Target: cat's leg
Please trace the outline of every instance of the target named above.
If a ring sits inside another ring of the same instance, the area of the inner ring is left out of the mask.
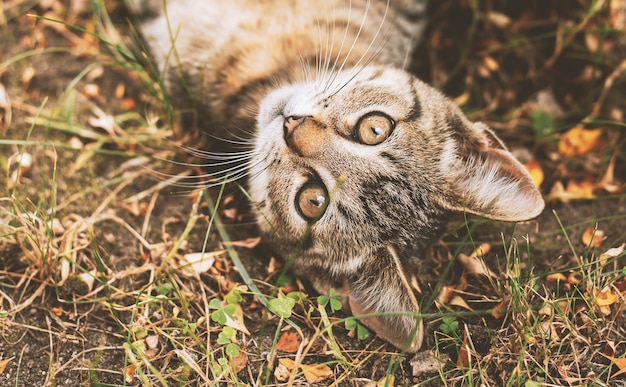
[[[368,260],[364,262],[358,274],[349,279],[341,290],[342,295],[346,298],[354,316],[375,314],[372,316],[358,319],[372,329],[380,336],[402,350],[408,352],[415,352],[421,347],[423,336],[423,325],[419,312],[419,306],[404,270],[403,265],[394,247],[390,246],[379,250]]]

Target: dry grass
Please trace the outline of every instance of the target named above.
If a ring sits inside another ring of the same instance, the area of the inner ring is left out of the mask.
[[[626,8],[621,1],[581,1],[565,9],[559,2],[544,5],[442,1],[433,7],[432,23],[415,71],[455,97],[472,118],[488,121],[510,141],[533,172],[544,176],[541,186],[555,212],[547,212],[534,223],[514,227],[469,218],[452,225],[444,241],[421,266],[422,309],[428,325],[425,351],[415,356],[400,354],[339,311],[333,296],[314,298],[295,279],[280,276],[282,265],[256,240],[241,187],[218,187],[209,194],[193,188],[202,182],[203,170],[170,160],[190,161],[172,141],[180,131],[173,110],[145,60],[132,48],[123,8],[116,3],[49,2],[4,2],[0,20],[2,58],[0,62],[0,275],[0,385],[261,385],[311,383],[346,385],[623,385],[626,366],[626,257],[619,248],[626,242],[624,107],[624,33]],[[578,137],[569,129],[584,128]]]

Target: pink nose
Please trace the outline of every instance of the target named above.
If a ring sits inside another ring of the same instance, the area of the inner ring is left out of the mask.
[[[294,131],[297,127],[303,123],[306,118],[305,116],[300,117],[298,116],[288,116],[290,117],[286,117],[283,126],[284,132],[284,136],[285,140],[287,140],[292,136]]]
[[[326,126],[313,118],[309,116],[301,117],[297,116],[286,117],[283,125],[285,142],[290,149],[301,157],[313,157],[325,152],[330,145],[329,131],[325,130]]]

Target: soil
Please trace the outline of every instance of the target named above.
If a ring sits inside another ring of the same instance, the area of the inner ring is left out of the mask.
[[[133,311],[145,286],[154,281],[146,267],[148,250],[123,224],[142,231],[145,217],[134,215],[124,200],[157,184],[150,173],[139,173],[117,193],[118,183],[103,186],[132,156],[128,150],[153,155],[167,148],[174,155],[176,148],[152,137],[150,145],[122,146],[115,142],[105,144],[89,161],[76,167],[78,158],[85,154],[69,147],[77,134],[31,123],[39,108],[85,126],[94,117],[94,106],[106,108],[106,114],[117,115],[128,112],[128,99],[136,101],[135,111],[151,105],[152,97],[143,91],[140,77],[112,62],[106,45],[89,40],[93,47],[81,48],[61,30],[66,29],[82,39],[89,37],[62,25],[51,25],[26,14],[52,15],[90,29],[91,11],[79,1],[66,3],[48,2],[3,3],[6,24],[1,22],[0,62],[14,59],[30,50],[45,50],[0,67],[0,81],[13,103],[11,126],[0,131],[5,139],[17,141],[0,145],[7,164],[8,155],[26,149],[36,160],[16,191],[9,188],[9,174],[0,176],[0,186],[18,198],[24,213],[60,204],[54,217],[91,217],[95,208],[115,195],[112,206],[103,213],[112,216],[91,225],[93,249],[84,249],[85,262],[98,262],[111,273],[130,273],[109,278],[110,286],[124,290],[112,298],[96,299],[80,298],[82,283],[55,285],[55,268],[46,268],[45,262],[36,263],[23,251],[38,250],[34,256],[46,256],[44,239],[37,241],[22,239],[18,245],[0,238],[0,311],[15,311],[8,317],[0,317],[0,386],[21,386],[138,385],[139,377],[126,384],[129,338],[126,328],[141,318]],[[626,241],[626,196],[598,194],[589,200],[549,200],[545,212],[534,221],[517,225],[487,222],[472,218],[467,224],[461,216],[450,223],[450,231],[422,263],[418,277],[424,298],[434,297],[441,284],[457,284],[465,269],[447,254],[459,251],[469,255],[476,243],[489,243],[493,249],[488,260],[491,268],[501,267],[507,254],[501,246],[517,241],[523,252],[529,239],[531,262],[522,262],[523,270],[542,278],[549,273],[570,267],[576,258],[572,250],[586,252],[580,236],[588,227],[604,230],[607,238],[602,246],[615,247]],[[516,64],[515,51],[499,62],[511,79],[475,79],[473,87],[485,92],[472,97],[473,117],[501,126],[498,131],[508,143],[540,160],[546,177],[541,189],[546,193],[562,178],[562,166],[553,157],[554,144],[545,139],[536,140],[529,126],[506,126],[512,106],[521,106],[550,81],[557,99],[576,107],[584,86],[563,80],[580,74],[576,60],[561,56],[549,70],[535,69],[530,58]],[[480,65],[480,53],[463,58],[456,43],[445,35],[458,39],[471,28],[471,11],[464,2],[443,1],[433,7],[433,22],[418,52],[414,72],[456,97],[465,93],[471,70],[453,70],[458,62],[463,68]],[[153,244],[171,242],[184,232],[195,198],[185,189],[175,187],[161,190],[153,203],[145,238]],[[265,362],[273,339],[259,332],[274,332],[280,321],[267,316],[251,296],[241,303],[246,313],[246,326],[251,333],[249,345],[251,362]],[[253,248],[235,247],[247,269],[265,295],[273,292],[277,275],[267,275],[267,268],[272,260],[271,246],[260,245]],[[238,187],[228,187],[234,208],[221,208],[222,214],[237,213],[225,226],[232,240],[244,240],[258,236]],[[500,323],[487,317],[462,319],[472,333],[478,351],[486,353]],[[377,380],[384,376],[394,357],[374,357],[351,373],[346,385],[359,385],[360,380]],[[341,327],[334,330],[337,341],[355,353],[365,347],[393,354],[394,349],[375,337],[359,342]],[[182,251],[195,252],[203,246],[211,212],[202,206],[199,219],[186,240]],[[546,5],[545,15],[532,4],[522,4],[504,9],[513,20],[523,19],[521,13],[545,22],[558,7]],[[396,385],[415,384],[410,356],[397,363]],[[191,289],[226,293],[215,276],[202,274],[203,284],[189,285]],[[128,31],[125,10],[118,4],[106,3],[119,30]],[[486,100],[495,99],[505,85],[514,95],[490,111],[477,108]],[[440,329],[440,319],[428,322],[425,348],[436,347],[433,331]],[[7,200],[0,202],[0,222],[17,224],[7,215],[17,209]],[[79,74],[94,63],[102,63],[103,73],[93,79]],[[213,226],[208,237],[208,251],[220,249],[220,237]],[[297,318],[305,332],[314,333],[313,327],[307,326],[306,310],[296,308]],[[236,270],[227,259],[220,261],[231,280],[240,281]],[[623,152],[616,170],[615,181],[626,182]],[[196,322],[206,310],[192,305],[186,319]],[[442,15],[452,12],[459,14],[459,23],[444,22]],[[582,108],[568,115],[568,122],[574,122],[588,111]],[[173,359],[163,359],[155,366],[162,370],[175,366]],[[584,176],[603,162],[590,167],[581,164],[575,173]],[[485,43],[489,29],[480,30],[473,39]],[[525,83],[522,75],[536,71],[545,73]],[[160,165],[169,173],[180,172],[180,168],[164,163]],[[622,99],[624,89],[610,94],[609,101]],[[42,147],[42,143],[69,144],[65,147]],[[97,143],[97,139],[83,138],[83,146]],[[124,86],[124,98],[116,97],[120,84]],[[597,157],[607,160],[611,156],[610,149]],[[99,85],[98,92],[88,92],[91,84]],[[322,362],[331,358],[321,355],[316,361]],[[441,72],[451,75],[442,83]],[[437,313],[433,305],[424,313]],[[449,355],[455,360],[457,351],[450,350]],[[180,385],[190,385],[194,382],[180,380]],[[248,374],[240,379],[253,383]],[[485,47],[480,47],[481,53],[491,52]],[[67,87],[77,80],[72,92]],[[554,24],[536,27],[550,29]],[[27,138],[30,144],[17,144]],[[466,228],[472,228],[470,241]],[[58,46],[68,50],[53,51]]]

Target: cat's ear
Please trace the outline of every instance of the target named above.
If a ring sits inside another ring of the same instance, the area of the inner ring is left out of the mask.
[[[528,171],[506,148],[493,132],[483,123],[471,123],[461,118],[453,120],[450,124],[451,133],[443,155],[450,187],[451,196],[445,200],[444,206],[453,210],[464,211],[497,220],[512,221],[524,221],[538,216],[544,208],[544,201]]]
[[[348,279],[340,293],[347,301],[352,313],[359,321],[373,330],[381,337],[403,351],[408,352],[414,352],[420,349],[423,338],[423,324],[419,314],[419,306],[408,281],[399,258],[394,248],[390,247],[380,249],[361,266],[359,273],[352,278]],[[359,317],[363,315],[368,315],[368,317]]]

